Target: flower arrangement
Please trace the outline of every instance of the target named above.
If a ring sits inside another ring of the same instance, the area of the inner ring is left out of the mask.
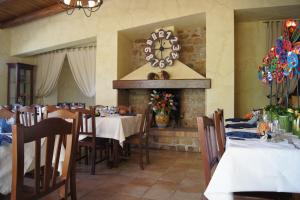
[[[149,104],[152,106],[152,110],[157,114],[158,113],[164,113],[169,114],[171,110],[176,110],[176,101],[175,103],[174,98],[175,97],[173,94],[165,92],[166,91],[159,91],[153,90],[151,94],[150,95],[150,100]]]

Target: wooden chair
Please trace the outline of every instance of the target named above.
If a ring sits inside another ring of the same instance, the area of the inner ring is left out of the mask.
[[[78,145],[79,153],[81,148],[85,148],[85,155],[79,157],[78,160],[85,158],[85,163],[88,164],[89,155],[90,149],[91,151],[91,174],[94,175],[95,173],[95,166],[96,164],[105,160],[108,159],[108,139],[104,138],[96,137],[96,128],[95,115],[95,111],[92,106],[90,110],[89,110],[81,108],[71,110],[72,112],[76,111],[82,113],[82,118],[81,116],[80,121],[81,127],[80,125],[79,135],[83,135],[88,137],[78,141]],[[96,154],[98,149],[99,152],[100,150],[100,160],[96,160],[97,156]],[[105,156],[103,158],[103,151]]]
[[[43,113],[45,119],[50,118],[61,118],[65,120],[72,120],[74,124],[75,117],[74,119],[76,112],[72,112],[68,109],[62,108],[60,108],[56,106],[47,106],[44,111],[44,115]],[[70,177],[70,182],[71,196],[75,194],[76,194],[76,156],[74,156],[74,163],[73,176]],[[77,132],[79,132],[80,126],[81,113],[79,113],[78,124]],[[63,143],[64,147],[66,144],[66,143],[64,140]],[[78,139],[79,139],[77,136],[76,142],[78,143]],[[72,199],[76,198],[76,196],[74,197],[72,197]],[[76,148],[77,150],[78,145],[75,146],[77,146]]]
[[[148,107],[142,115],[142,118],[139,133],[138,133],[127,138],[126,137],[126,141],[125,141],[127,145],[134,145],[138,146],[139,152],[139,163],[140,169],[144,170],[144,163],[143,158],[144,160],[144,154],[146,157],[146,161],[148,165],[150,163],[149,152],[149,137],[150,123],[151,125],[150,119],[152,119],[152,113]],[[145,150],[145,155],[144,153]]]
[[[38,116],[37,111],[35,107],[25,106],[21,107],[17,110],[17,112],[16,123],[18,124],[20,123],[24,125],[25,126],[32,126],[36,124],[37,124],[38,120]]]
[[[7,119],[11,119],[9,118],[15,117],[15,113],[5,108],[0,108],[0,118]]]
[[[223,115],[223,110],[218,109],[218,110],[214,112],[214,122],[216,133],[219,150],[219,157],[221,158],[225,150],[225,143],[226,139],[225,134],[225,129]]]
[[[50,118],[42,121],[35,125],[30,127],[26,127],[20,124],[14,125],[13,128],[13,135],[12,152],[13,156],[12,163],[13,168],[12,181],[12,188],[11,199],[14,200],[38,199],[47,195],[59,189],[60,191],[60,197],[63,199],[67,199],[68,195],[68,187],[70,182],[71,199],[76,199],[76,184],[74,167],[75,163],[74,157],[77,143],[80,113],[73,113],[65,111],[56,111],[55,118]],[[35,175],[34,186],[28,186],[24,184],[24,145],[31,142],[35,142]],[[61,176],[57,175],[60,153],[64,137],[66,141],[65,154]],[[41,171],[41,141],[44,137],[46,140],[45,165],[43,173]],[[62,119],[63,118],[73,119],[73,124]],[[54,165],[52,165],[53,157],[54,159]],[[57,141],[57,145],[55,145],[55,140]]]
[[[207,187],[209,183],[212,176],[213,169],[216,167],[219,161],[219,157],[218,150],[216,134],[214,123],[213,119],[204,116],[202,117],[197,117],[197,123],[200,142],[201,155],[203,163],[203,166],[205,178],[205,183],[206,187]]]

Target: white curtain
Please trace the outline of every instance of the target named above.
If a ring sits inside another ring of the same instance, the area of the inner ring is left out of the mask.
[[[96,91],[95,90],[95,84],[96,60],[96,47],[94,46],[89,46],[87,47],[81,47],[67,50],[67,55],[71,70],[75,80],[79,88],[84,95],[88,97],[91,97],[95,96]]]
[[[273,21],[266,21],[266,40],[266,54],[270,49],[270,48],[276,44],[276,40],[278,37],[283,35],[283,24],[284,20],[275,20],[277,21],[271,20]],[[276,85],[274,82],[273,87],[273,94],[277,95],[275,94],[277,93],[278,97],[282,97],[286,94],[287,86],[288,85],[284,84],[277,85],[277,92],[276,90]],[[292,93],[296,88],[297,84],[297,80],[296,78],[289,81],[288,93]],[[297,20],[298,23],[300,23],[300,20]]]
[[[62,67],[66,54],[67,53],[63,50],[59,50],[61,51],[56,51],[47,53],[40,55],[37,56],[37,70],[36,89],[35,94],[39,103],[44,103],[40,101],[44,99],[42,98],[50,95],[53,90],[56,86]]]
[[[266,32],[267,36],[266,45],[266,54],[270,49],[271,47],[275,45],[276,41],[277,38],[283,34],[283,30],[282,25],[283,21],[279,20],[277,21],[267,21],[265,22],[267,27],[267,31]]]

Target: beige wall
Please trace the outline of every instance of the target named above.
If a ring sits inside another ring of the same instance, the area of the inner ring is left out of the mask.
[[[8,71],[7,64],[5,63],[14,62],[21,62],[30,64],[34,64],[34,59],[31,57],[23,58],[10,56],[10,40],[11,38],[9,32],[7,31],[0,30],[0,105],[7,104],[7,75]]]
[[[93,37],[97,37],[96,103],[109,105],[117,103],[117,92],[111,89],[113,80],[118,78],[117,65],[117,53],[118,31],[129,28],[189,15],[201,13],[206,13],[206,31],[207,35],[206,62],[206,76],[212,79],[212,89],[206,90],[206,112],[210,113],[218,107],[224,108],[226,117],[234,115],[234,9],[241,9],[299,4],[299,0],[228,0],[224,1],[216,0],[158,0],[154,1],[146,0],[133,0],[129,1],[119,0],[110,0],[104,2],[103,7],[90,18],[84,17],[83,13],[76,11],[72,16],[68,16],[64,13],[36,21],[11,29],[11,54],[23,54],[47,50],[59,47],[63,45]]]
[[[119,79],[126,75],[132,71],[133,66],[131,66],[132,61],[132,54],[133,42],[124,35],[125,34],[119,33],[118,36],[118,52],[117,56],[118,66],[118,76],[117,78]]]
[[[267,92],[266,91],[267,87],[258,80],[257,73],[258,66],[262,64],[262,59],[266,52],[266,24],[259,22],[246,22],[242,23],[236,23],[236,33],[235,65],[235,88],[236,106],[235,108],[237,116],[241,117],[243,116],[254,108],[261,108],[267,105],[268,101],[266,97]]]
[[[73,76],[67,59],[65,59],[60,76],[58,81],[57,88],[57,102],[75,102],[86,103],[87,106],[91,105],[95,105],[95,99],[93,98],[89,98],[83,95],[83,94],[78,87],[75,81]]]

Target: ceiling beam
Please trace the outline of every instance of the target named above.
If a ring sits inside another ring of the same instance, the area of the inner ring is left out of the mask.
[[[54,15],[62,12],[66,10],[59,5],[60,4],[55,4],[55,5],[36,11],[32,12],[22,16],[16,18],[12,20],[7,21],[0,23],[0,28],[2,29],[12,27],[19,25],[35,20],[53,15]],[[1,3],[1,0],[0,1]]]

